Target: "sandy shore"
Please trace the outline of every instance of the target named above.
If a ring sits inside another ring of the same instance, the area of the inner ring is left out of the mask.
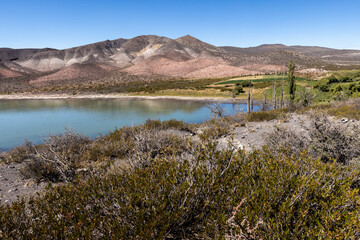
[[[18,94],[0,95],[0,100],[40,100],[63,99],[115,99],[132,100],[130,99],[137,100],[146,100],[169,99],[176,100],[193,101],[219,102],[234,102],[234,100],[230,98],[214,97],[198,97],[176,96],[135,96],[123,94],[81,94],[77,95],[63,94],[33,94],[25,93],[23,94]],[[244,102],[244,99],[236,99],[235,102]]]

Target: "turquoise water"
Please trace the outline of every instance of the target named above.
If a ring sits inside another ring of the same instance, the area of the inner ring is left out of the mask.
[[[192,101],[162,100],[0,100],[0,150],[6,150],[23,144],[25,139],[29,140],[35,143],[41,143],[43,139],[52,134],[58,134],[64,132],[66,128],[70,128],[82,134],[93,138],[123,126],[134,126],[143,123],[148,119],[155,119],[166,120],[173,119],[182,120],[188,123],[199,123],[207,120],[211,118],[210,110],[206,107],[209,103]],[[221,103],[228,115],[232,114],[238,110],[246,110],[246,104]],[[254,111],[258,110],[259,106],[254,106]]]

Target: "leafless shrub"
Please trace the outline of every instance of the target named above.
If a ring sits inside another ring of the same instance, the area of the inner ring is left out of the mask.
[[[322,115],[314,114],[311,121],[311,128],[309,133],[311,140],[310,147],[312,151],[324,161],[328,161],[332,159],[336,159],[340,163],[346,164],[360,155],[360,131],[359,126],[355,125],[349,128],[349,127],[332,122],[326,117]]]
[[[227,115],[226,114],[226,113],[224,108],[218,103],[214,103],[207,105],[207,107],[210,111],[212,114],[213,118],[221,118]]]
[[[299,95],[300,99],[299,101],[300,105],[304,107],[308,106],[312,103],[314,99],[317,95],[312,89],[304,89],[301,91],[299,91]]]
[[[54,182],[65,181],[67,182],[72,181],[75,174],[75,170],[81,166],[81,155],[90,142],[89,138],[76,133],[71,130],[67,130],[64,134],[52,135],[45,139],[43,144],[37,146],[30,143],[27,144],[27,158],[25,166],[20,172],[27,178],[33,178],[39,181],[44,179]]]
[[[274,151],[278,151],[282,148],[287,148],[289,153],[292,154],[299,155],[303,149],[307,149],[312,156],[321,158],[325,162],[335,160],[340,163],[347,164],[356,159],[360,156],[360,131],[359,126],[355,125],[348,126],[331,120],[327,117],[325,115],[313,113],[310,117],[310,127],[306,133],[301,133],[289,130],[285,128],[275,128],[274,131],[266,136],[266,144]]]
[[[132,149],[126,153],[125,159],[132,168],[141,168],[145,167],[152,161],[165,156],[170,157],[177,159],[184,159],[188,158],[193,155],[196,151],[198,144],[185,136],[176,135],[169,131],[160,131],[148,129],[144,129],[141,131],[134,135],[134,141],[132,145]]]
[[[309,146],[309,142],[311,141],[308,136],[304,135],[301,135],[301,134],[283,127],[275,127],[273,131],[270,133],[266,135],[265,140],[266,144],[272,151],[277,152],[282,148],[287,149],[288,153],[298,155],[305,149]]]

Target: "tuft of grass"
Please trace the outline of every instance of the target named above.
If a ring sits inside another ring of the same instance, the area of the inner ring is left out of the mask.
[[[276,109],[268,111],[262,111],[249,113],[247,116],[247,121],[253,122],[257,122],[268,121],[276,119],[286,118],[286,114],[289,110],[286,108],[282,108],[284,109]]]

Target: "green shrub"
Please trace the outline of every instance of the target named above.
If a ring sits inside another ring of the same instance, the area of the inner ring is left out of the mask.
[[[253,86],[252,82],[248,80],[244,80],[241,82],[241,86],[244,87],[249,87]]]
[[[64,186],[50,187],[43,196],[33,197],[27,202],[21,200],[11,205],[0,206],[0,238],[7,239],[194,239],[246,238],[244,239],[357,239],[360,231],[359,221],[360,197],[357,189],[350,188],[359,173],[335,164],[325,164],[318,160],[310,158],[305,152],[298,157],[290,156],[285,152],[280,152],[275,155],[265,149],[253,153],[247,156],[244,152],[215,151],[215,145],[209,144],[199,148],[193,159],[178,161],[168,158],[150,162],[146,167],[136,168],[130,171],[92,178],[76,185],[68,184]]]
[[[328,83],[330,84],[334,83],[338,83],[339,81],[336,77],[335,75],[331,75],[328,79]]]
[[[241,86],[237,86],[232,90],[234,95],[239,95],[239,94],[244,92],[243,87]]]
[[[328,92],[330,89],[329,83],[330,84],[328,79],[322,79],[318,81],[314,86],[314,88],[315,88],[323,92]]]

